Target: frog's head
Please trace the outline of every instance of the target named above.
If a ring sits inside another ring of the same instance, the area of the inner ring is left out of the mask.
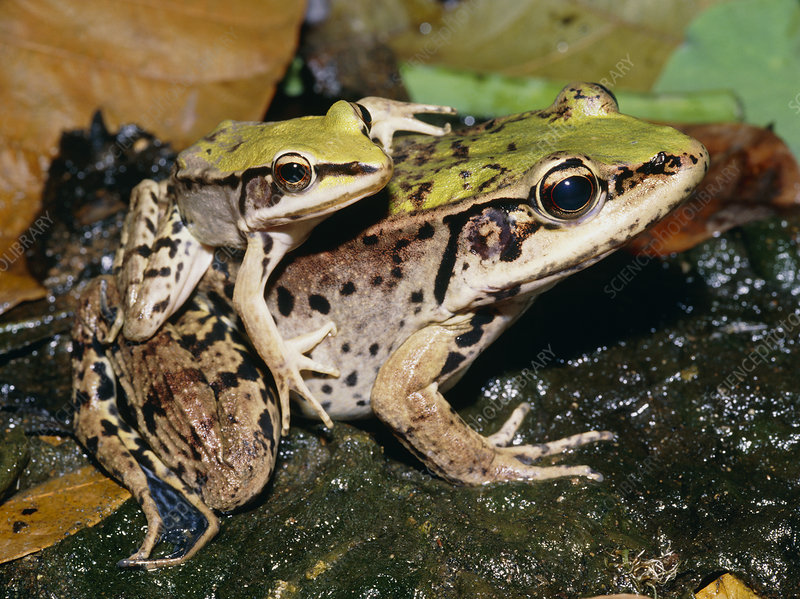
[[[676,208],[702,179],[708,167],[708,155],[701,143],[669,127],[654,125],[619,113],[614,97],[600,85],[579,84],[566,87],[549,109],[490,122],[482,136],[489,136],[498,129],[505,130],[507,172],[516,171],[514,177],[493,181],[484,195],[474,198],[467,210],[468,200],[449,206],[451,222],[451,246],[456,256],[445,304],[453,311],[517,295],[534,293],[606,256]]]
[[[281,122],[263,123],[224,121],[209,135],[179,154],[173,177],[173,189],[184,219],[196,238],[211,245],[242,246],[242,232],[263,230],[303,220],[319,218],[380,190],[392,176],[392,160],[368,135],[368,127],[358,106],[339,100],[322,116],[303,117]]]

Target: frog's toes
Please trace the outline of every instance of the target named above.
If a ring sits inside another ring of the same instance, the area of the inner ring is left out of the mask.
[[[530,404],[526,402],[519,405],[508,419],[497,432],[487,437],[488,441],[493,445],[497,447],[503,447],[508,445],[511,441],[522,423],[523,419],[527,415],[531,408]]]
[[[117,563],[121,567],[141,567],[149,569],[179,564],[185,561],[204,545],[218,531],[218,521],[211,511],[202,512],[177,490],[159,478],[146,467],[140,466],[147,478],[151,498],[155,505],[158,514],[148,518],[148,533],[140,549],[128,558]],[[162,541],[172,544],[175,550],[167,556],[156,558],[149,558],[152,549]]]
[[[403,102],[377,97],[366,97],[356,102],[369,112],[371,118],[370,135],[372,139],[379,141],[385,151],[390,152],[393,135],[398,131],[407,131],[436,136],[445,135],[451,131],[449,123],[441,127],[435,126],[417,119],[415,115],[420,113],[437,114],[455,114],[457,110],[448,106]]]
[[[335,336],[338,332],[334,322],[330,321],[329,322],[315,330],[292,338],[285,341],[286,346],[290,349],[299,354],[304,354],[313,349],[323,340],[329,335]]]
[[[550,442],[535,444],[508,447],[502,449],[512,451],[519,456],[523,456],[529,460],[535,460],[546,456],[559,455],[567,450],[583,446],[584,445],[601,441],[610,441],[614,439],[613,433],[606,431],[588,431]]]

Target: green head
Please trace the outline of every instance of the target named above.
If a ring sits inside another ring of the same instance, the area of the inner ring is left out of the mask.
[[[302,220],[319,218],[381,189],[392,175],[392,162],[389,156],[368,137],[368,130],[359,108],[345,101],[339,101],[332,105],[326,115],[305,117],[270,123],[224,121],[210,134],[179,154],[173,178],[174,193],[187,224],[199,240],[210,245],[242,246],[243,232],[264,230]]]

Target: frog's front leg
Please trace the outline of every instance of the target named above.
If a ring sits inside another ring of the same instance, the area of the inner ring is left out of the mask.
[[[106,341],[110,324],[115,321],[119,303],[115,281],[110,277],[100,277],[92,282],[81,297],[73,330],[73,350],[72,357],[74,377],[73,402],[75,409],[75,429],[78,440],[96,457],[103,467],[129,489],[144,511],[148,525],[147,534],[138,551],[119,564],[124,566],[139,565],[150,568],[179,563],[189,558],[217,533],[219,527],[217,518],[196,493],[171,472],[147,446],[138,433],[121,418],[117,403],[117,387],[115,374],[109,354],[110,348]],[[148,560],[151,550],[163,539],[172,542],[175,548],[174,554],[158,560]]]
[[[534,466],[530,462],[545,456],[558,454],[569,448],[612,438],[611,433],[591,431],[548,443],[507,447],[498,446],[508,443],[528,408],[524,405],[517,409],[510,419],[510,424],[491,437],[484,437],[469,427],[450,406],[438,390],[438,381],[443,379],[465,358],[455,339],[469,329],[457,326],[430,325],[411,336],[383,365],[373,386],[372,401],[373,410],[380,419],[389,425],[397,437],[434,472],[446,479],[463,484],[480,484],[497,481],[582,476],[602,481],[602,476],[586,466]]]
[[[318,363],[302,354],[312,349],[330,333],[335,333],[335,325],[330,323],[313,332],[296,339],[284,341],[267,306],[264,295],[265,287],[271,273],[284,254],[295,245],[295,235],[272,231],[247,233],[248,245],[234,285],[233,302],[253,345],[274,376],[280,401],[282,418],[282,435],[288,432],[290,420],[290,391],[296,392],[312,405],[325,425],[332,428],[333,422],[305,384],[299,370],[310,370],[338,377],[340,372],[335,368]]]
[[[415,114],[425,113],[434,114],[453,114],[457,112],[454,108],[447,106],[414,103],[397,101],[379,97],[364,97],[356,103],[368,111],[371,122],[370,127],[370,138],[378,141],[387,153],[391,153],[391,146],[394,133],[398,131],[405,131],[437,136],[445,135],[451,131],[449,123],[442,127],[438,127],[416,119]]]
[[[168,181],[144,180],[131,193],[131,205],[123,229],[122,244],[115,257],[115,269],[124,298],[122,303],[123,311],[115,327],[123,326],[123,333],[129,340],[142,341],[150,338],[173,313],[182,306],[209,267],[213,256],[212,249],[196,240],[184,224],[177,205],[168,195]]]

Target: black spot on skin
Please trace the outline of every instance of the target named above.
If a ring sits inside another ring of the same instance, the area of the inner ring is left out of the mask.
[[[174,258],[177,254],[178,248],[178,244],[175,240],[167,238],[159,238],[153,245],[153,252],[156,253],[163,249],[167,249],[169,250],[168,254],[170,258]]]
[[[277,294],[278,307],[279,313],[285,317],[287,317],[292,313],[294,306],[294,296],[289,290],[282,286],[278,286],[276,290]]]
[[[357,382],[357,373],[354,371],[347,375],[347,376],[344,380],[345,384],[350,387],[356,386]]]
[[[217,375],[217,380],[212,382],[211,385],[217,395],[223,390],[226,389],[236,388],[239,384],[239,380],[235,372],[219,372]]]
[[[413,303],[420,303],[424,300],[424,295],[422,290],[417,290],[419,291],[412,292],[410,296],[410,301]]]
[[[332,393],[333,389],[330,384],[326,384],[322,385],[321,390],[323,393],[328,394]]]
[[[263,249],[264,253],[268,256],[273,248],[274,241],[271,235],[262,235],[262,239]]]
[[[331,406],[333,401],[328,400],[321,402],[321,404],[320,404],[323,409],[327,411]]]
[[[371,281],[372,286],[378,286],[382,284],[383,280],[383,279],[380,275],[376,275]]]
[[[259,417],[258,423],[261,430],[265,437],[269,439],[272,443],[276,442],[273,436],[274,428],[273,422],[268,410],[264,409]]]
[[[507,147],[507,151],[511,151],[509,152],[516,151],[517,149],[517,147],[515,143],[514,142],[510,142]]]
[[[99,378],[99,383],[97,387],[97,397],[101,400],[109,400],[114,398],[116,394],[114,381],[106,371],[106,364],[102,362],[97,362],[92,365],[92,369]]]
[[[152,250],[149,246],[145,245],[141,245],[136,247],[133,251],[136,254],[144,258],[148,258],[152,254]]]
[[[433,226],[429,223],[425,223],[425,224],[421,226],[417,233],[417,239],[424,240],[433,237],[435,230]]]
[[[344,343],[341,347],[341,351],[344,353],[349,353],[350,351],[350,346],[348,343]]]
[[[158,313],[165,312],[169,305],[169,301],[170,300],[166,299],[153,305],[153,312]]]
[[[15,521],[12,527],[13,533],[18,533],[29,526],[26,522],[22,521]]]
[[[469,147],[462,144],[461,140],[454,140],[451,144],[451,149],[453,157],[463,159],[468,158],[469,154]]]
[[[492,321],[495,317],[491,313],[485,312],[480,312],[475,314],[470,321],[472,328],[471,330],[456,337],[456,344],[460,347],[469,347],[478,343],[483,335],[482,327]]]
[[[26,508],[21,511],[22,515],[30,515],[36,513],[38,510],[38,508]]]
[[[356,405],[360,406],[364,406],[367,405],[367,401],[362,399],[356,402]]]
[[[116,435],[118,431],[118,427],[112,422],[107,419],[103,419],[99,422],[102,428],[102,434],[107,437],[111,437]]]
[[[395,245],[395,251],[399,251],[407,247],[410,243],[411,242],[407,239],[399,239]]]
[[[394,267],[391,271],[392,276],[396,278],[402,278],[402,270],[398,267]]]
[[[445,363],[440,371],[439,376],[445,375],[453,371],[465,360],[465,356],[462,355],[456,352],[450,352],[447,357]]]
[[[88,438],[85,443],[86,447],[92,454],[96,454],[98,449],[98,436],[93,436]]]
[[[441,260],[440,265],[435,278],[434,287],[434,297],[440,305],[443,301],[452,275],[452,271],[455,264],[459,233],[462,228],[467,217],[462,215],[461,217],[445,217],[444,221],[447,225],[450,231],[450,235]]]
[[[143,273],[144,277],[154,277],[158,276],[165,277],[171,275],[171,268],[166,266],[159,269],[148,269]]]
[[[495,292],[490,293],[490,295],[499,301],[505,299],[512,297],[518,294],[520,290],[520,285],[515,285],[513,287]]]
[[[403,260],[402,259],[398,254],[393,254],[392,257],[393,262],[396,264],[401,264]]]
[[[352,281],[349,281],[343,285],[340,290],[340,294],[344,296],[348,296],[352,294],[356,291],[356,287]]]
[[[375,356],[377,353],[379,349],[379,345],[377,343],[373,343],[369,348],[369,352],[371,356]]]
[[[369,246],[377,244],[378,240],[378,236],[376,235],[365,235],[362,239],[363,244],[367,246]]]
[[[327,299],[323,296],[318,294],[313,294],[309,296],[309,305],[312,310],[319,312],[323,314],[328,314],[330,310],[330,304]]]
[[[414,192],[408,195],[408,198],[414,207],[419,208],[423,206],[425,201],[433,186],[432,182],[428,182],[420,183],[416,188]]]
[[[151,219],[147,218],[145,220],[145,224],[147,228],[150,232],[151,234],[155,235],[156,231],[156,228],[154,224]]]

